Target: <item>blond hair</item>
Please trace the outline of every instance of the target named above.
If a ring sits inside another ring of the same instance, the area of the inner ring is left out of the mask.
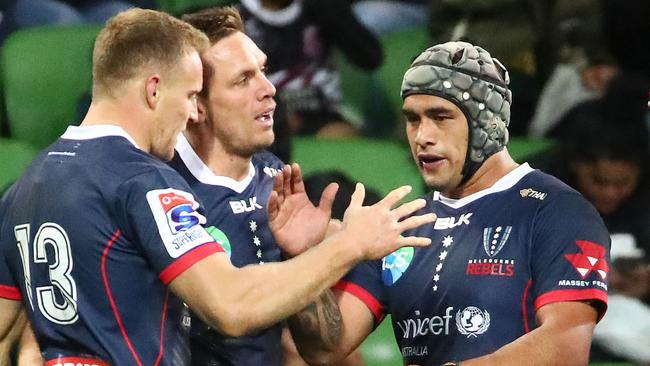
[[[100,98],[106,96],[115,96],[115,92],[127,81],[133,79],[144,66],[159,66],[165,69],[171,69],[187,53],[195,50],[201,54],[209,45],[209,41],[205,35],[187,23],[162,12],[137,8],[133,8],[118,14],[109,20],[96,39],[93,52],[93,98]]]

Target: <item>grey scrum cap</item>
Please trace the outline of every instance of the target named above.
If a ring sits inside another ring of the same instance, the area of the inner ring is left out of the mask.
[[[512,94],[508,87],[510,80],[506,69],[499,61],[482,48],[466,42],[455,41],[433,46],[425,50],[414,60],[404,76],[401,88],[401,95],[403,99],[412,94],[427,94],[442,97],[456,104],[465,115],[469,125],[469,145],[463,173],[463,181],[469,179],[489,156],[503,149],[509,139],[507,127],[510,121],[510,108],[512,101]]]

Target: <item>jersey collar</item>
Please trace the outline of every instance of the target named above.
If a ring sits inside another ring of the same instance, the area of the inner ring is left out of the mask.
[[[81,140],[86,140],[112,136],[118,136],[126,139],[135,147],[141,150],[132,137],[122,128],[116,125],[92,125],[88,126],[69,126],[61,137],[62,139]]]
[[[511,188],[516,184],[526,175],[535,170],[530,167],[528,163],[524,163],[501,178],[490,187],[467,196],[460,199],[454,199],[445,197],[438,191],[434,192],[433,197],[433,201],[438,201],[452,208],[460,208],[489,194],[504,191]]]
[[[233,179],[225,176],[218,176],[213,173],[207,165],[201,160],[183,134],[181,133],[178,137],[175,148],[183,162],[193,176],[200,182],[204,184],[220,186],[229,188],[238,193],[242,193],[250,183],[255,175],[255,169],[251,161],[249,164],[249,171],[246,177],[239,181]]]

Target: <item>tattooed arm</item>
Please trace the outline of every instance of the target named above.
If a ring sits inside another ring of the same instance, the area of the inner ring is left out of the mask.
[[[320,296],[318,300],[310,304],[304,309],[295,315],[289,318],[289,324],[293,338],[300,341],[299,349],[301,353],[312,354],[326,352],[335,352],[340,344],[342,333],[342,317],[334,295],[331,290],[327,290]]]
[[[363,302],[349,293],[336,290],[328,290],[323,293],[317,301],[309,305],[300,312],[289,318],[289,326],[297,348],[301,356],[311,365],[325,365],[332,364],[341,365],[340,360],[344,359],[359,346],[364,339],[372,332],[374,325],[373,315]]]

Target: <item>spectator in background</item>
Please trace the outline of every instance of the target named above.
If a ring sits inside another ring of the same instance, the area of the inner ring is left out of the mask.
[[[622,257],[614,259],[610,274],[610,289],[608,310],[601,322],[595,328],[590,361],[595,362],[615,362],[626,361],[644,365],[650,365],[650,339],[649,335],[650,323],[650,308],[647,303],[650,298],[650,267],[647,261],[641,258]]]
[[[573,18],[564,22],[561,27],[562,37],[560,57],[560,62],[555,68],[545,85],[536,106],[535,112],[528,128],[528,136],[532,138],[539,138],[551,135],[558,124],[567,113],[574,107],[586,101],[599,98],[604,94],[611,80],[617,73],[617,68],[607,46],[603,44],[603,35],[600,29],[599,20],[592,17],[591,19]]]
[[[352,6],[354,14],[360,22],[378,36],[382,36],[387,34],[405,29],[419,27],[424,28],[428,21],[429,6],[430,0],[358,0],[353,2]]]
[[[626,239],[629,244],[624,247],[638,247],[644,250],[646,255],[650,254],[650,209],[648,205],[650,198],[648,143],[648,133],[643,121],[643,116],[634,112],[632,108],[621,106],[613,110],[608,110],[610,103],[603,101],[593,101],[585,104],[570,114],[570,126],[566,126],[554,151],[542,153],[537,165],[544,170],[566,182],[582,193],[597,209],[611,234],[623,234],[615,237],[622,240],[612,240],[612,253],[616,252]]]
[[[341,50],[352,63],[364,69],[371,70],[379,66],[384,59],[380,43],[371,33],[360,24],[354,16],[347,0],[331,0],[327,1],[307,0],[242,0],[240,10],[245,22],[246,32],[268,57],[267,70],[268,77],[277,89],[277,99],[286,105],[289,127],[293,134],[304,135],[337,136],[349,136],[357,133],[357,129],[346,119],[341,110],[342,99],[338,73],[333,63],[332,52],[335,47]]]

